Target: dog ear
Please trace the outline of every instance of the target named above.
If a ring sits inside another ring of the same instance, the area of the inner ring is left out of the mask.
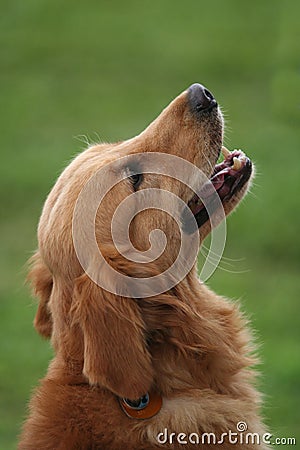
[[[131,399],[136,399],[148,392],[153,380],[153,371],[150,353],[147,348],[145,336],[145,328],[138,305],[133,299],[121,297],[104,290],[92,281],[85,273],[76,280],[74,292],[74,301],[71,313],[75,322],[81,327],[84,341],[84,365],[83,372],[91,384],[101,384],[119,396]]]
[[[33,289],[34,296],[38,298],[39,302],[34,321],[34,325],[39,334],[46,338],[50,338],[52,333],[52,318],[48,306],[48,304],[52,290],[53,282],[52,276],[49,270],[42,260],[38,252],[29,260],[30,268],[27,278]]]

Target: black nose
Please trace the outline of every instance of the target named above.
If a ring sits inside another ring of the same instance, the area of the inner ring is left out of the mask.
[[[188,100],[193,111],[203,112],[208,111],[217,106],[217,103],[214,97],[210,91],[206,89],[203,85],[196,83],[189,87],[188,92]]]

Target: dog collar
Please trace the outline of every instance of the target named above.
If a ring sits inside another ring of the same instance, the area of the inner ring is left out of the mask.
[[[162,406],[162,398],[159,394],[154,392],[150,392],[145,394],[145,395],[136,400],[131,400],[124,398],[119,398],[119,402],[122,409],[125,414],[130,418],[137,419],[141,420],[148,419],[156,415],[160,410]]]

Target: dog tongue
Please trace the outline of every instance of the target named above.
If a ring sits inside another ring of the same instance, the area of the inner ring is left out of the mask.
[[[231,189],[230,185],[229,185],[225,183],[219,188],[218,193],[220,198],[223,199],[224,199],[224,198],[228,193],[229,195],[229,193]]]
[[[190,203],[189,206],[195,216],[200,210],[204,208],[204,206],[201,200],[203,200],[206,204],[209,200],[208,199],[212,196],[218,191],[219,196],[223,197],[228,194],[230,190],[230,186],[227,186],[225,182],[225,175],[228,174],[229,170],[228,168],[224,168],[224,169],[211,178],[211,180],[206,182],[201,189],[199,198],[196,194]]]
[[[220,189],[224,182],[224,178],[226,173],[228,173],[228,169],[224,169],[224,170],[216,174],[209,182],[205,183],[200,192],[200,198],[207,198],[214,194],[216,190]]]
[[[223,201],[227,195],[231,192],[242,175],[242,170],[247,163],[247,158],[241,150],[233,150],[231,153],[224,145],[222,148],[222,153],[224,157],[223,161],[215,166],[214,173],[210,180],[205,183],[200,190],[199,197],[196,193],[188,205],[194,215],[198,214],[204,207],[203,201],[206,204],[214,199],[213,197],[217,191],[219,198]]]

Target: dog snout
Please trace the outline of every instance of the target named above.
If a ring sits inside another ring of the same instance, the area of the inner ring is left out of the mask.
[[[191,107],[192,111],[202,112],[209,111],[214,108],[218,105],[212,93],[201,84],[195,83],[188,88],[188,101]]]

